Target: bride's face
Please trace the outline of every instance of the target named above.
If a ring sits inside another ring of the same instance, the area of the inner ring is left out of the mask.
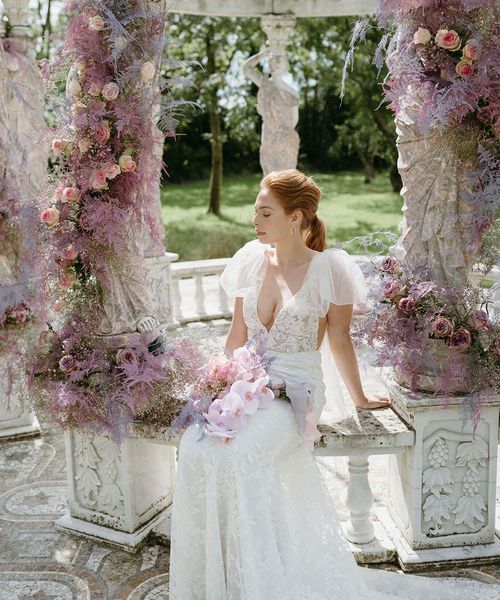
[[[295,213],[291,215],[287,215],[279,202],[268,188],[261,188],[254,205],[255,213],[252,223],[255,228],[257,237],[262,243],[269,244],[273,244],[285,238],[289,238],[292,224],[299,228],[300,214]]]

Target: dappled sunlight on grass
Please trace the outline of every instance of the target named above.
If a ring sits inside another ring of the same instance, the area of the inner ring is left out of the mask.
[[[247,241],[254,238],[254,232],[250,222],[253,215],[253,204],[258,191],[260,175],[225,177],[222,192],[222,214],[220,218],[207,214],[209,180],[179,184],[167,184],[162,190],[162,212],[166,230],[168,251],[180,253],[180,260],[189,260],[230,256]],[[323,193],[319,213],[326,223],[329,244],[345,241],[380,230],[396,232],[402,217],[401,208],[403,199],[392,191],[388,177],[384,174],[377,175],[371,184],[365,184],[361,172],[341,172],[332,174],[313,174]]]

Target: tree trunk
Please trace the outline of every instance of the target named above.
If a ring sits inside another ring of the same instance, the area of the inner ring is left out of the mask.
[[[374,161],[373,156],[368,155],[363,152],[359,151],[358,154],[363,165],[364,181],[365,184],[370,184],[375,176]]]
[[[221,190],[223,171],[223,146],[221,126],[221,121],[217,93],[217,88],[214,86],[209,89],[209,96],[208,105],[210,122],[211,138],[211,168],[208,212],[220,216]],[[207,74],[209,77],[215,73],[215,49],[212,43],[212,28],[210,28],[208,34],[206,42],[207,52]]]

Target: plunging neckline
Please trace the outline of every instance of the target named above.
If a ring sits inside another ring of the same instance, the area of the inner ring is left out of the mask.
[[[270,335],[277,321],[286,305],[297,297],[301,292],[303,290],[310,271],[311,265],[314,260],[321,252],[314,254],[309,263],[301,285],[295,294],[292,294],[291,297],[284,301],[274,319],[270,328],[268,329],[262,322],[259,316],[258,309],[258,304],[264,281],[268,271],[269,265],[269,257],[265,251],[264,253],[265,267],[263,276],[257,291],[255,303],[255,312],[257,320],[260,326]]]

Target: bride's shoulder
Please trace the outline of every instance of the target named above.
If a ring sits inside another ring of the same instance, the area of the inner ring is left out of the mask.
[[[256,284],[261,273],[266,251],[270,246],[263,244],[258,240],[251,240],[239,249],[229,261],[219,279],[220,284],[229,296],[244,296],[248,290]]]

